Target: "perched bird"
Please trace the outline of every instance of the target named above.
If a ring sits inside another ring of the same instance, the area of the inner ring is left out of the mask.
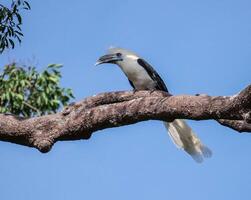
[[[119,48],[110,48],[107,54],[99,58],[95,65],[99,65],[105,63],[109,63],[118,65],[127,77],[131,86],[136,90],[159,90],[169,92],[163,80],[162,79],[152,66],[139,56],[131,51],[125,49]],[[192,129],[188,126],[184,120],[180,119],[176,119],[171,122],[163,122],[168,131],[170,136],[177,147],[182,149],[186,151],[194,160],[198,162],[202,162],[204,157],[210,157],[212,153],[210,149],[201,143],[200,139],[193,133]]]

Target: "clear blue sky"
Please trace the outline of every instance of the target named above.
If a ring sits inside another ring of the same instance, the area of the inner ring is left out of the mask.
[[[43,1],[30,1],[32,10],[24,14],[24,37],[22,45],[13,50],[6,51],[0,58],[0,66],[15,60],[22,63],[32,63],[42,70],[48,63],[63,63],[62,85],[73,89],[77,101],[87,96],[107,91],[127,90],[131,89],[124,75],[116,66],[108,65],[101,67],[93,67],[97,58],[104,53],[110,45],[133,49],[152,64],[162,76],[171,92],[175,94],[185,94],[206,93],[212,95],[233,95],[251,83],[251,2],[247,0],[219,0],[201,1],[173,0],[137,1],[131,0],[117,1],[113,0],[99,1],[92,0],[60,1],[45,0]],[[75,200],[80,199],[97,200],[101,199],[124,200],[140,199],[145,200],[187,199],[200,200],[223,199],[234,200],[238,199],[249,200],[251,192],[251,135],[237,133],[212,121],[188,121],[206,145],[213,149],[213,157],[198,165],[188,156],[173,145],[161,122],[150,121],[128,126],[100,131],[94,134],[90,141],[58,142],[49,154],[41,154],[37,150],[0,141],[0,200],[56,200]]]

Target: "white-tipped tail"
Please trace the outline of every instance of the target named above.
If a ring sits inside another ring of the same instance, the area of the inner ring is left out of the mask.
[[[183,119],[177,119],[170,123],[168,122],[164,122],[165,127],[166,127],[171,138],[178,148],[181,148],[185,150],[188,154],[192,156],[192,157],[195,161],[200,163],[203,161],[203,157],[207,158],[212,156],[212,153],[210,149],[202,144],[200,140],[192,130],[186,123]]]

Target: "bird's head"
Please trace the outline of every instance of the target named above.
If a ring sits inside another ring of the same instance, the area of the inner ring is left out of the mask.
[[[99,65],[101,64],[108,63],[120,65],[124,62],[130,61],[132,60],[136,60],[140,57],[134,53],[128,50],[120,48],[116,48],[112,47],[114,48],[109,48],[108,52],[107,54],[100,57],[97,61],[95,65]]]

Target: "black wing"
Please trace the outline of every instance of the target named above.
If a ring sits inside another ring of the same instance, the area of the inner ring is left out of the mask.
[[[134,90],[135,88],[135,87],[132,82],[132,80],[131,82],[128,78],[128,80],[130,84],[133,88]]]
[[[168,90],[164,82],[158,74],[151,65],[144,60],[140,58],[137,61],[139,65],[140,65],[146,70],[148,74],[151,78],[151,79],[155,81],[157,85],[156,88],[158,90],[160,90],[168,92]]]

